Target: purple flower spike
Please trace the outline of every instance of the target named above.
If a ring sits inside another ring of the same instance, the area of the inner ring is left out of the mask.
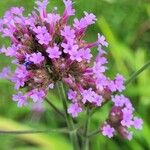
[[[108,62],[104,48],[108,47],[108,44],[104,36],[105,35],[98,34],[98,40],[88,43],[84,37],[87,37],[86,32],[88,27],[96,22],[96,17],[93,13],[84,12],[84,16],[79,19],[75,17],[72,25],[68,23],[69,17],[75,15],[75,11],[72,0],[63,0],[65,7],[64,13],[59,15],[56,7],[49,13],[46,11],[49,0],[36,0],[36,5],[34,11],[30,14],[24,17],[24,8],[13,7],[5,13],[3,18],[0,21],[0,34],[4,37],[9,37],[11,45],[5,49],[4,45],[0,50],[0,54],[4,54],[8,57],[11,57],[13,65],[16,65],[16,70],[12,73],[9,68],[4,68],[0,74],[0,78],[5,78],[15,83],[14,88],[19,91],[25,91],[25,94],[20,92],[16,95],[13,95],[13,100],[18,102],[18,108],[29,103],[27,102],[32,100],[32,103],[36,103],[41,104],[47,95],[49,91],[53,89],[58,82],[62,82],[69,90],[67,96],[70,104],[68,108],[68,112],[73,118],[77,117],[79,113],[85,110],[87,106],[91,109],[101,108],[107,101],[112,102],[112,107],[108,113],[109,114],[101,130],[102,134],[110,138],[114,136],[116,131],[122,137],[131,141],[132,134],[128,129],[132,127],[136,129],[142,129],[143,120],[134,116],[134,108],[130,100],[121,93],[125,88],[125,80],[123,76],[118,73],[115,78],[111,79],[107,74],[108,69],[107,64]],[[93,57],[92,53],[93,48],[97,48],[98,55]]]

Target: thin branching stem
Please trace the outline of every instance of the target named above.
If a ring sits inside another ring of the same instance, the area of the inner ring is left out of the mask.
[[[62,128],[64,129],[51,129],[47,130],[49,129],[45,130],[22,130],[8,131],[4,131],[0,130],[0,135],[3,134],[7,134],[5,135],[9,134],[13,134],[11,135],[15,134],[13,135],[26,134],[33,134],[48,133],[54,133],[52,132],[61,133],[67,133],[68,134],[72,131],[68,131],[68,129],[66,128]]]
[[[45,100],[56,112],[64,118],[65,118],[65,116],[53,103],[47,98],[45,98]]]
[[[134,80],[136,79],[139,74],[140,74],[146,69],[150,66],[150,59],[146,64],[137,71],[131,75],[131,77],[127,80],[126,80],[125,84],[126,86]]]
[[[89,106],[87,106],[86,117],[85,125],[84,129],[84,133],[83,146],[82,144],[83,150],[89,150],[89,137],[87,137],[90,124],[90,110]]]
[[[98,129],[91,132],[92,133],[87,134],[88,139],[89,138],[100,133],[100,129]]]
[[[57,86],[60,98],[62,101],[65,113],[65,114],[67,125],[70,131],[74,131],[75,132],[71,132],[70,135],[71,140],[73,145],[74,150],[80,150],[79,143],[77,135],[77,130],[75,130],[74,124],[72,119],[68,113],[67,110],[67,101],[66,92],[64,86],[62,82],[59,82],[59,84]]]

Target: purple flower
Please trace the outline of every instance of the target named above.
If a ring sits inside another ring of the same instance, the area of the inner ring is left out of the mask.
[[[95,63],[94,61],[93,72],[98,79],[100,77],[101,79],[101,75],[106,71],[107,67],[103,65],[107,62],[102,59],[104,58],[102,58],[100,59],[96,62]]]
[[[45,51],[49,54],[49,58],[53,59],[58,58],[59,58],[62,53],[61,52],[60,50],[59,52],[59,47],[55,45],[54,47],[47,47],[49,48]]]
[[[3,46],[4,47],[0,48],[0,54],[5,53],[6,53],[7,49]]]
[[[9,67],[5,67],[5,69],[4,67],[1,73],[0,71],[0,79],[7,78],[5,79],[9,79],[9,75],[11,74],[11,71]]]
[[[128,132],[127,134],[127,138],[129,141],[132,140],[133,134],[133,132]]]
[[[13,36],[12,32],[13,33],[14,32],[13,29],[4,28],[3,31],[3,37],[8,37],[12,38]]]
[[[111,92],[115,92],[116,90],[116,86],[114,82],[115,81],[109,80],[108,85],[109,88]]]
[[[114,102],[115,106],[118,106],[123,107],[126,101],[126,97],[123,95],[114,95],[116,96],[112,96],[112,101]]]
[[[68,113],[71,114],[73,118],[77,117],[80,112],[82,112],[82,108],[78,105],[80,104],[75,103],[74,104],[70,104],[69,108],[68,109]]]
[[[51,37],[49,33],[44,33],[46,34],[39,34],[36,36],[38,40],[39,43],[43,45],[43,44],[48,45],[52,38]]]
[[[45,19],[46,22],[51,24],[52,25],[53,25],[61,19],[60,15],[58,14],[53,13],[49,13],[48,15],[47,13],[47,17]]]
[[[53,89],[54,87],[54,83],[50,83],[52,84],[49,84],[48,88],[49,86],[49,89]]]
[[[11,11],[12,14],[18,15],[22,15],[24,11],[24,8],[23,7],[17,8],[19,7],[12,7],[10,11]]]
[[[135,117],[134,116],[133,125],[135,128],[136,129],[142,129],[143,120],[140,118]]]
[[[98,46],[99,55],[101,56],[107,53],[103,50],[101,45]]]
[[[82,57],[80,52],[76,50],[71,51],[69,52],[70,56],[70,58],[71,60],[81,62],[82,61]]]
[[[28,93],[28,94],[33,101],[34,102],[39,102],[43,101],[43,99],[45,96],[45,92],[42,90],[37,89],[33,89],[33,90]]]
[[[84,17],[87,22],[88,25],[94,24],[96,20],[97,20],[95,15],[91,13],[84,12],[85,16],[86,17]]]
[[[122,110],[123,114],[123,121],[122,119],[121,123],[123,126],[130,127],[133,123],[132,119],[133,117],[132,111],[126,108],[125,108]]]
[[[16,95],[13,95],[13,100],[18,102],[17,106],[18,104],[18,107],[21,107],[27,104],[27,97],[22,94],[22,92],[20,92]]]
[[[48,45],[49,43],[52,39],[52,38],[46,27],[44,26],[40,27],[42,26],[38,26],[38,27],[33,28],[33,30],[37,35],[36,36],[38,40],[39,43],[43,45],[43,44]]]
[[[47,1],[49,0],[38,0],[35,2],[39,8],[40,9],[45,9],[49,2]]]
[[[20,46],[18,45],[19,46],[13,45],[11,46],[13,47],[8,47],[7,50],[2,49],[4,50],[2,51],[5,51],[5,55],[11,57],[15,57],[17,53],[18,49],[19,51]]]
[[[96,19],[95,15],[91,13],[89,14],[86,12],[84,12],[85,16],[83,19],[82,17],[79,21],[76,17],[74,20],[74,22],[73,26],[78,30],[84,29],[88,27],[90,25],[95,23]]]
[[[74,39],[75,37],[75,31],[73,29],[72,30],[70,26],[65,26],[63,30],[61,30],[61,35],[64,36],[67,41],[71,40],[69,39]]]
[[[72,1],[70,0],[63,0],[63,1],[65,5],[65,11],[63,16],[64,18],[70,16],[71,16],[75,14],[75,11],[72,6]]]
[[[94,104],[97,106],[101,106],[103,100],[102,96],[101,96],[96,93],[90,88],[91,89],[85,90],[81,93],[81,94],[83,98],[82,97],[82,102],[85,104],[87,102]]]
[[[124,79],[122,75],[117,74],[117,75],[114,82],[115,85],[117,90],[120,92],[124,90],[125,89],[124,84],[125,79]]]
[[[70,89],[68,92],[68,99],[73,100],[75,100],[77,95],[77,92]]]
[[[39,26],[37,27],[36,27],[32,30],[37,34],[43,34],[47,33],[47,30],[45,26]]]
[[[40,14],[40,16],[42,19],[45,18],[46,14],[46,7],[48,4],[49,3],[48,0],[39,0],[35,2],[37,4],[37,8],[35,7],[39,12]]]
[[[18,67],[15,72],[15,75],[19,78],[25,79],[26,78],[29,76],[29,72],[27,71],[25,66],[22,65]]]
[[[73,52],[78,50],[79,46],[77,45],[75,45],[71,43],[63,43],[60,45],[64,48],[63,51],[64,53],[68,53],[71,54]]]
[[[96,88],[101,91],[103,91],[105,87],[106,88],[108,85],[109,81],[106,76],[105,76],[102,74],[97,74],[96,78],[97,76],[96,83]],[[95,71],[96,71],[96,70],[95,69]]]
[[[15,89],[17,89],[18,91],[19,88],[24,86],[25,85],[25,81],[27,80],[20,78],[16,77],[18,76],[13,76],[11,79],[11,81],[15,83]]]
[[[32,53],[29,58],[29,60],[35,64],[40,65],[44,60],[44,56],[41,56],[43,55],[39,52],[37,53]]]
[[[102,133],[103,135],[108,137],[111,138],[114,136],[115,130],[115,129],[108,124],[105,124],[102,128]]]
[[[97,40],[98,44],[99,44],[103,46],[104,46],[108,47],[108,43],[106,41],[105,37],[102,35],[98,34],[98,42]]]
[[[91,51],[88,47],[87,49],[80,49],[79,52],[81,54],[81,58],[84,60],[90,61],[90,60],[92,57]]]
[[[15,88],[18,89],[19,89],[19,88],[24,86],[26,81],[27,81],[30,76],[30,73],[27,71],[25,66],[22,65],[20,66],[16,69],[15,74],[11,77],[11,81],[15,83]]]

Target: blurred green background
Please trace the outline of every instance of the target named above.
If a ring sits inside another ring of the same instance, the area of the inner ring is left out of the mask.
[[[109,67],[108,75],[113,78],[117,72],[121,73],[127,78],[134,72],[140,68],[146,61],[150,60],[150,0],[74,0],[74,5],[76,9],[76,16],[81,17],[84,11],[95,13],[98,19],[97,23],[88,29],[86,38],[88,42],[96,40],[98,32],[103,33],[108,41],[109,43],[108,53]],[[134,136],[133,140],[129,142],[118,137],[109,140],[101,135],[94,136],[91,140],[90,150],[133,150],[150,150],[150,69],[147,69],[132,83],[126,88],[125,94],[131,99],[133,104],[136,109],[136,115],[143,118],[144,122],[144,127],[142,131],[134,131]],[[35,111],[33,107],[38,107],[31,104],[29,107],[17,108],[16,103],[12,101],[11,95],[15,92],[11,83],[5,80],[0,80],[0,130],[12,130],[41,129],[45,129],[65,127],[65,121],[46,104],[42,106],[44,110],[40,113]],[[71,150],[71,144],[67,135],[66,134],[46,133],[48,134],[21,135],[17,136],[13,135],[0,135],[0,150],[62,150],[60,149]],[[34,0],[0,0],[0,16],[1,18],[6,10],[13,6],[21,6],[25,7],[25,13],[27,14],[33,10],[34,4]],[[106,116],[108,115],[109,106],[107,105],[93,116],[91,122],[91,130],[97,128],[100,122],[104,121]],[[58,6],[58,10],[63,11],[64,6],[61,0],[50,0],[48,11],[52,10],[53,6]],[[49,99],[51,100],[62,110],[61,104],[57,96],[53,92],[49,94]],[[10,60],[4,56],[0,56],[0,70],[5,66],[10,65]],[[0,38],[0,46],[9,44],[8,40]],[[82,123],[84,121],[82,113],[77,120]],[[95,49],[92,54],[96,54]]]

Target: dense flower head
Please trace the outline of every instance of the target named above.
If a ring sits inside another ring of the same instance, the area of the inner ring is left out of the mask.
[[[98,34],[98,38],[95,42],[89,43],[84,40],[85,33],[88,26],[94,24],[97,20],[95,15],[84,11],[84,17],[80,19],[75,18],[72,25],[67,24],[69,17],[75,15],[75,11],[73,8],[73,4],[72,0],[63,0],[65,7],[65,9],[62,15],[57,13],[56,7],[51,13],[47,12],[46,8],[49,2],[48,0],[37,0],[35,10],[27,17],[23,15],[24,10],[21,6],[20,8],[14,7],[7,11],[4,16],[0,21],[0,34],[4,37],[9,37],[12,43],[10,47],[6,48],[3,46],[0,50],[0,54],[4,54],[9,57],[13,58],[12,63],[16,65],[16,69],[13,74],[9,68],[4,68],[0,74],[0,78],[5,78],[15,83],[15,87],[18,91],[18,94],[13,95],[13,100],[17,102],[19,107],[28,104],[28,101],[32,99],[33,102],[41,103],[46,96],[49,90],[53,89],[56,83],[60,81],[64,84],[68,86],[68,98],[71,103],[68,108],[68,113],[75,117],[87,107],[94,108],[101,107],[105,102],[110,100],[114,105],[111,110],[107,120],[101,129],[102,135],[112,138],[117,131],[123,138],[132,139],[132,132],[126,130],[131,127],[138,129],[142,129],[142,119],[133,116],[134,109],[129,99],[123,95],[115,94],[123,91],[125,89],[124,82],[125,80],[123,76],[118,73],[113,80],[106,76],[106,72],[108,68],[106,65],[108,62],[105,56],[106,54],[103,48],[108,47],[108,43],[103,35]],[[91,52],[94,47],[97,47],[98,53],[96,57],[93,57]]]

